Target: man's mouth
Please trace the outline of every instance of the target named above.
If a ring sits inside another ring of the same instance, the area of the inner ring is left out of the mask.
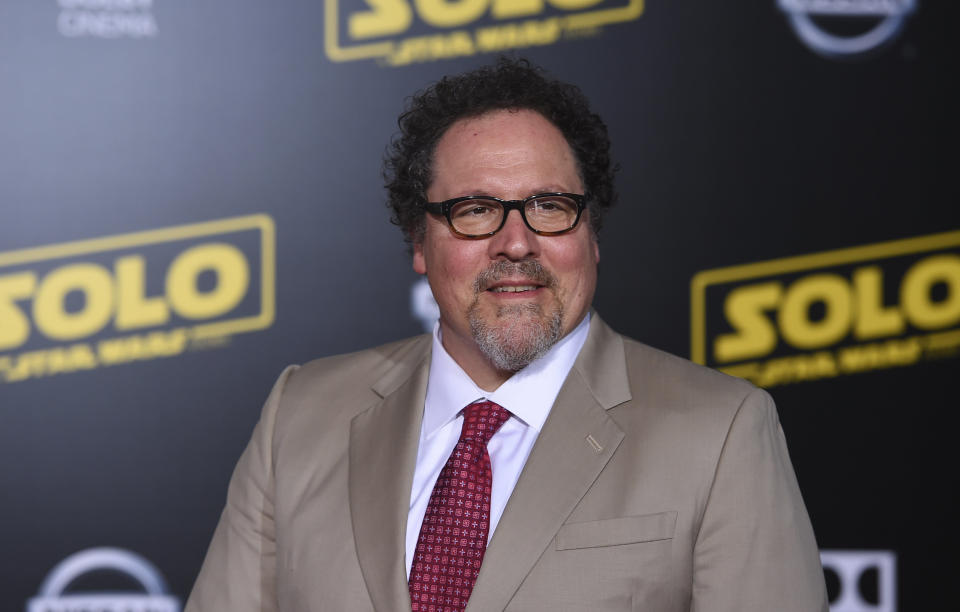
[[[497,294],[505,297],[522,295],[555,286],[555,279],[537,260],[525,260],[520,262],[498,261],[493,263],[479,274],[475,280],[474,289],[477,295],[485,291]]]
[[[534,291],[540,287],[536,285],[502,285],[490,288],[489,291],[496,293],[516,293]]]

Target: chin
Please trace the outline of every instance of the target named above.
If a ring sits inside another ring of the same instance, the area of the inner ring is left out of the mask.
[[[494,317],[484,317],[473,309],[470,314],[470,326],[475,341],[480,349],[498,370],[512,372],[518,371],[546,353],[562,336],[562,312],[555,308],[552,313],[543,313],[539,304],[520,304],[499,307]]]

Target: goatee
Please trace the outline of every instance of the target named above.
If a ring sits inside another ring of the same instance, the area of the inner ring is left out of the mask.
[[[537,260],[526,260],[518,262],[497,261],[479,275],[475,282],[476,297],[468,311],[468,318],[474,340],[481,351],[498,370],[513,373],[517,372],[545,354],[562,338],[563,306],[554,293],[555,303],[549,314],[545,314],[540,304],[529,303],[501,306],[497,309],[493,321],[484,320],[480,312],[479,298],[483,291],[504,277],[526,280],[555,291],[556,280]]]

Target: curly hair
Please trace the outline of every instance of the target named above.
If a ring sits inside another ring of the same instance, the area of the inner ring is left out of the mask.
[[[393,210],[391,221],[402,229],[408,242],[419,243],[425,230],[425,212],[422,206],[432,179],[432,162],[436,145],[448,128],[459,120],[477,117],[491,111],[506,109],[526,109],[538,112],[559,129],[573,151],[584,186],[591,225],[595,235],[600,230],[603,212],[617,199],[612,179],[617,168],[611,164],[607,129],[601,118],[590,110],[588,101],[578,87],[549,78],[540,67],[533,66],[526,59],[500,57],[495,64],[458,75],[445,77],[412,97],[407,108],[399,117],[400,134],[391,142],[384,163],[384,176],[388,193],[388,206]]]

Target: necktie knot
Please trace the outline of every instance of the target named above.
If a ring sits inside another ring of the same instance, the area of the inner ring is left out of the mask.
[[[510,412],[496,403],[488,401],[482,401],[468,405],[464,410],[464,419],[461,434],[461,440],[473,440],[478,442],[484,449],[493,436],[510,416]]]

